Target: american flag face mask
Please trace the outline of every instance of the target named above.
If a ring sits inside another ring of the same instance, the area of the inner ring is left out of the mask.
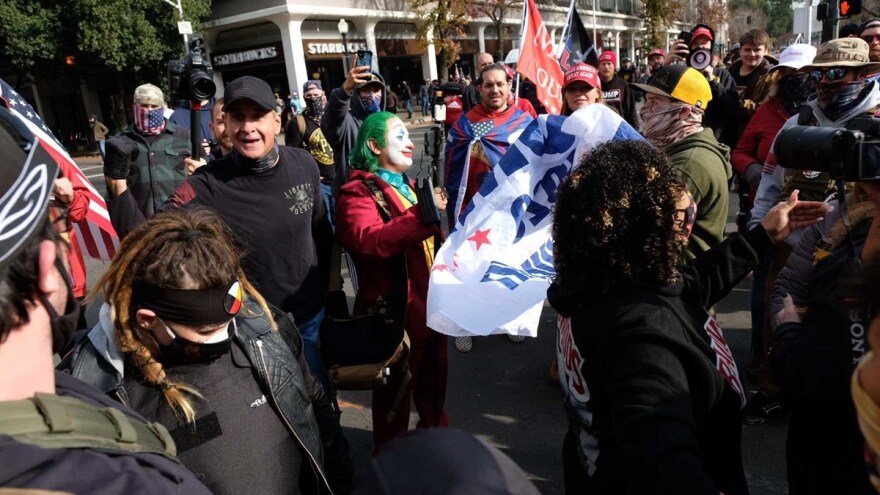
[[[135,125],[140,132],[145,135],[156,135],[162,132],[165,127],[164,113],[163,108],[150,109],[137,104],[133,105],[133,112],[135,119]]]

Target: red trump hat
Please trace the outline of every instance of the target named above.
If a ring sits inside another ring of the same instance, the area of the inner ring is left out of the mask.
[[[574,65],[565,73],[563,91],[571,82],[581,81],[585,82],[594,88],[600,88],[601,84],[597,69],[591,65],[582,62]]]

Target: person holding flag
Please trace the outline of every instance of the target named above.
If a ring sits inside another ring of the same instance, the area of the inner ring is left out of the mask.
[[[449,205],[447,212],[450,228],[454,226],[469,204],[471,199],[477,192],[481,184],[511,145],[534,118],[510,103],[511,77],[503,64],[496,63],[485,66],[480,74],[480,86],[481,102],[459,119],[450,129],[445,153],[447,166],[446,185],[449,196]],[[456,348],[463,352],[469,352],[473,346],[468,337],[462,337],[456,340]]]

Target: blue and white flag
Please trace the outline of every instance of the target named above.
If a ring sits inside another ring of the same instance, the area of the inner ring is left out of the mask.
[[[513,335],[536,336],[541,311],[550,280],[554,273],[550,230],[557,189],[584,153],[599,143],[610,140],[643,139],[640,135],[609,107],[594,103],[568,117],[542,115],[528,126],[485,180],[435,258],[430,278],[427,306],[427,326],[445,334],[455,336],[507,333]]]

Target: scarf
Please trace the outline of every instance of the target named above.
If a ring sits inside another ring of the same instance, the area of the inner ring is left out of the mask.
[[[839,120],[840,116],[846,113],[860,103],[869,89],[869,83],[865,80],[860,80],[847,83],[835,84],[819,83],[817,91],[817,103],[826,115],[833,120]]]
[[[667,106],[649,110],[644,107],[640,110],[640,117],[642,121],[642,127],[641,131],[645,138],[656,147],[663,148],[669,144],[695,133],[701,132],[703,128],[702,123],[703,111],[685,103],[679,102],[674,102]],[[687,107],[691,110],[689,115],[682,119],[678,116],[681,109]]]
[[[385,169],[380,168],[376,170],[376,175],[393,187],[405,197],[412,205],[416,204],[416,199],[411,188],[409,186],[405,174],[395,172]]]
[[[321,120],[324,113],[325,107],[325,100],[322,96],[322,98],[312,100],[308,100],[306,103],[307,107],[306,111],[308,115],[313,121],[319,125],[321,124]]]
[[[277,142],[268,153],[261,158],[255,159],[250,159],[241,155],[237,152],[234,152],[234,159],[239,165],[255,173],[259,173],[270,169],[275,166],[279,159],[279,150]]]
[[[831,127],[842,127],[846,122],[859,115],[867,112],[880,104],[880,84],[876,81],[868,81],[864,90],[864,95],[856,100],[856,105],[849,108],[840,115],[835,113],[833,117],[821,109],[818,102],[818,94],[808,100],[807,105],[813,109],[813,115],[820,126]]]
[[[791,74],[781,78],[776,97],[775,97],[789,115],[793,115],[797,113],[800,106],[804,104],[807,100],[815,91],[815,81],[807,74]]]
[[[163,132],[165,128],[164,112],[162,108],[150,109],[137,105],[133,105],[133,112],[136,129],[143,135],[150,136],[157,135]]]

